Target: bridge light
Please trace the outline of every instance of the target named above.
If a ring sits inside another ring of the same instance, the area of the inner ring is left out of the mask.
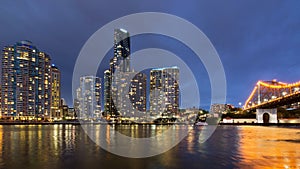
[[[297,87],[295,88],[294,89],[295,92],[299,91],[299,87]]]
[[[287,95],[287,92],[282,92],[283,97],[284,96]]]
[[[275,96],[270,97],[273,99],[274,99],[278,98]]]

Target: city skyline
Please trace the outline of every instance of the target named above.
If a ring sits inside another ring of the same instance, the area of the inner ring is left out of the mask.
[[[2,71],[3,73],[1,87],[2,115],[3,117],[32,118],[41,117],[54,120],[60,120],[68,116],[70,110],[61,94],[61,80],[65,77],[61,77],[61,71],[51,61],[50,57],[47,53],[40,51],[30,40],[16,42],[14,45],[8,45],[3,49],[2,58]],[[77,116],[81,118],[98,118],[102,116],[102,100],[107,100],[106,95],[108,89],[116,95],[110,101],[120,101],[121,106],[116,108],[116,112],[110,112],[104,109],[104,115],[113,114],[124,116],[132,116],[139,111],[143,113],[147,112],[147,74],[140,72],[135,72],[130,66],[130,44],[129,33],[123,29],[115,29],[115,55],[111,60],[110,65],[110,69],[105,71],[108,75],[109,80],[104,76],[105,95],[102,98],[102,81],[100,77],[90,76],[84,76],[80,77],[80,85],[77,89],[73,105],[70,106],[77,110]],[[150,111],[163,112],[154,114],[159,116],[169,112],[175,116],[179,109],[179,68],[175,66],[173,67],[154,68],[150,72],[151,76],[149,81],[150,85],[150,98],[149,102],[150,106]],[[155,104],[165,105],[166,109],[155,110],[151,108]],[[124,86],[124,79],[129,88],[128,92],[120,87],[119,80]],[[154,90],[159,90],[163,93],[156,96],[151,95]],[[153,75],[153,72],[160,72],[160,76]],[[111,82],[113,86],[106,86],[107,81]],[[128,109],[128,104],[132,104],[132,109]],[[128,102],[123,97],[124,91],[126,99],[128,96]],[[111,74],[110,71],[114,71],[118,74]],[[153,84],[155,79],[158,84]],[[163,96],[168,99],[163,101]],[[125,36],[119,35],[124,32]],[[122,42],[124,38],[127,42]],[[160,100],[155,99],[157,96]]]
[[[166,169],[235,168],[300,168],[300,149],[296,148],[300,140],[300,0],[295,0],[250,0],[246,1],[234,0],[219,1],[195,0],[186,1],[176,0],[129,1],[112,0],[108,1],[86,0],[42,1],[38,0],[22,1],[0,0],[0,76],[0,169],[68,168],[151,169],[162,168]]]
[[[69,87],[74,64],[81,47],[91,34],[106,23],[121,16],[135,12],[154,11],[171,13],[188,20],[200,28],[210,39],[218,52],[223,63],[227,79],[228,89],[227,102],[238,106],[239,101],[244,103],[248,97],[253,87],[258,80],[268,80],[277,79],[281,81],[292,83],[297,81],[300,74],[298,68],[298,59],[299,49],[294,46],[299,46],[298,30],[299,20],[297,5],[290,5],[294,2],[285,2],[275,3],[271,5],[269,1],[263,2],[244,2],[239,5],[238,1],[222,2],[215,4],[212,2],[203,2],[193,1],[185,6],[179,5],[178,1],[172,1],[172,3],[162,2],[160,6],[153,5],[154,3],[138,8],[142,2],[131,2],[128,4],[124,2],[118,3],[114,1],[105,3],[97,2],[89,4],[77,4],[80,2],[65,2],[61,6],[57,6],[52,2],[43,3],[23,2],[18,4],[10,5],[11,2],[4,1],[0,19],[4,25],[9,25],[14,29],[7,29],[7,27],[1,27],[0,30],[2,37],[0,45],[1,48],[8,44],[12,44],[23,39],[28,39],[45,51],[51,55],[54,62],[61,70],[61,74],[65,77],[62,81],[62,95],[67,101],[68,105],[72,105],[71,89]],[[132,46],[132,52],[145,47],[162,47],[178,54],[183,58],[191,54],[185,50],[180,51],[177,43],[172,40],[162,37],[161,41],[157,41],[156,37],[147,37],[146,42],[140,41],[146,37],[134,37],[135,42]],[[205,86],[201,93],[202,98],[208,98],[201,101],[201,107],[208,109],[209,97],[209,90],[205,91],[209,86],[209,82],[204,68],[202,68],[196,80]],[[127,6],[133,10],[115,12],[109,11],[103,6],[110,5],[114,6],[118,4],[122,6]],[[14,15],[12,11],[20,9],[24,10],[29,14],[25,16]],[[67,9],[71,15],[61,15],[67,4],[70,8]],[[33,27],[28,20],[36,20],[39,24]],[[41,10],[46,3],[49,10]],[[102,10],[95,10],[94,6],[99,6]],[[213,7],[217,10],[207,10],[207,7]],[[76,22],[72,17],[77,16]],[[82,25],[86,25],[86,28],[82,29]],[[99,70],[100,74],[105,71]],[[192,64],[193,60],[187,62]],[[101,15],[107,13],[110,15]],[[22,27],[16,26],[20,24]],[[234,6],[240,6],[236,8]]]

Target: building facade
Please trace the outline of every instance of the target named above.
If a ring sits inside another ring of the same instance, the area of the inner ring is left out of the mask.
[[[60,110],[60,106],[61,106],[60,102],[61,98],[61,74],[59,69],[53,64],[52,63],[51,70],[51,114],[51,118],[62,118],[63,116],[63,114]]]
[[[111,92],[111,71],[109,70],[105,70],[104,73],[104,116],[111,115],[112,110],[112,106],[111,103],[112,105]]]
[[[130,62],[130,37],[129,32],[123,29],[115,29],[114,32],[114,55],[112,59],[110,61],[110,68],[104,72],[104,115],[117,116],[121,115],[120,114],[119,110],[117,110],[117,106],[115,105],[121,105],[121,104],[117,98],[120,96],[120,90],[118,93],[119,84],[120,80],[124,74],[125,72],[129,72],[131,71]],[[115,75],[116,71],[117,69],[118,71],[118,75]],[[122,75],[119,74],[121,73]]]
[[[217,104],[212,104],[210,108],[210,113],[213,113],[211,114],[216,113],[217,115],[217,113],[221,114],[225,114],[227,112],[228,108],[229,107],[225,104],[219,104],[215,103]]]
[[[129,72],[131,71],[130,62],[130,37],[129,32],[123,29],[115,29],[114,32],[114,56],[111,60],[111,71],[114,72],[118,67],[120,72]]]
[[[126,117],[131,117],[135,116],[137,112],[146,112],[147,96],[146,98],[147,84],[147,78],[146,74],[141,73],[137,73],[132,70],[130,63],[130,37],[129,32],[123,29],[114,29],[114,55],[110,62],[110,68],[104,72],[104,114],[108,116],[119,117],[119,116]]]
[[[165,67],[167,68],[162,68],[152,69],[150,72],[150,110],[151,116],[167,116],[171,117],[177,115],[179,107],[179,68],[177,67]]]
[[[131,80],[130,88],[129,92],[129,96],[132,106],[139,111],[144,112],[146,112],[146,107],[147,99],[146,95],[147,91],[147,78],[146,74],[142,73],[137,73]]]
[[[99,77],[89,76],[85,76],[80,78],[80,86],[77,90],[77,96],[76,100],[79,112],[79,118],[84,119],[98,118],[101,117],[101,80]]]
[[[2,57],[2,76],[1,83],[2,91],[1,95],[2,99],[1,101],[2,105],[2,117],[26,118],[41,117],[49,117],[51,108],[51,60],[49,56],[45,53],[39,50],[29,41],[22,41],[15,44],[16,45],[8,46],[4,47]]]

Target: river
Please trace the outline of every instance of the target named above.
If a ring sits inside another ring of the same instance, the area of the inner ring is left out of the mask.
[[[128,158],[115,155],[103,149],[92,141],[89,137],[79,125],[2,125],[0,128],[0,168],[7,169],[49,169],[54,169],[58,168],[67,169],[80,168],[123,169],[166,169],[170,168],[174,169],[189,168],[187,169],[212,168],[300,168],[300,127],[253,126],[218,126],[216,130],[210,138],[205,143],[199,143],[199,134],[203,131],[203,127],[193,127],[185,138],[176,146],[162,154],[146,158]],[[138,130],[142,137],[147,137],[155,127],[149,127],[134,125],[119,126],[117,130],[126,135],[135,135],[133,131]],[[162,128],[169,126],[160,126]]]

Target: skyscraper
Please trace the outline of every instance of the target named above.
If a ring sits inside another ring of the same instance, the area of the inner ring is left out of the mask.
[[[79,117],[82,118],[89,118],[87,119],[101,117],[101,80],[99,77],[89,76],[85,76],[80,78],[80,86],[77,90],[77,100],[79,104]]]
[[[61,98],[61,74],[59,69],[53,64],[52,63],[51,70],[51,114],[50,116],[52,117],[61,118],[63,115],[61,111],[60,110],[60,106],[61,106],[60,102]]]
[[[50,103],[51,93],[51,67],[50,63],[51,59],[46,53],[40,51],[29,41],[21,41],[12,46],[8,46],[4,47],[2,57],[2,94],[1,92],[2,100],[1,99],[2,107],[2,115],[8,117],[16,117],[31,118],[34,116],[36,117],[49,116],[51,107]]]
[[[131,72],[130,61],[130,37],[129,32],[123,29],[115,29],[114,32],[114,55],[112,59],[110,61],[110,68],[104,72],[104,105],[104,111],[105,115],[109,114],[112,116],[116,116],[120,115],[115,105],[120,105],[117,98],[119,93],[118,88],[121,76],[123,76],[119,74],[117,75],[114,74],[117,69],[119,73]]]
[[[168,67],[164,68],[152,69],[150,73],[150,112],[152,116],[172,116],[177,115],[179,106],[179,68],[177,67]]]
[[[111,89],[111,71],[109,70],[105,70],[104,73],[104,116],[111,115],[112,115],[113,109],[113,105]]]
[[[114,57],[111,61],[111,72],[112,70],[113,74],[118,66],[120,72],[128,72],[131,70],[130,63],[130,37],[129,32],[123,29],[115,29],[114,32]]]
[[[116,116],[131,117],[135,116],[137,112],[146,112],[146,82],[147,78],[145,74],[141,73],[137,73],[132,70],[130,64],[130,39],[129,32],[123,29],[114,29],[114,57],[110,61],[110,69],[104,72],[104,87],[105,115]],[[118,72],[115,71],[118,70]]]

